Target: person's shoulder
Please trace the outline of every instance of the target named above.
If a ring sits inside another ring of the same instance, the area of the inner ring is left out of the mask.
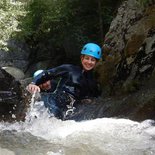
[[[75,68],[73,69],[77,68],[81,68],[79,66],[72,64],[64,64],[60,66],[63,67],[72,69]]]
[[[75,67],[75,65],[71,64],[62,64],[61,66],[71,67]]]
[[[63,71],[73,72],[77,71],[75,72],[80,72],[81,71],[81,67],[77,65],[71,64],[64,64],[60,65],[54,68],[49,70],[49,71],[53,72],[51,71]]]

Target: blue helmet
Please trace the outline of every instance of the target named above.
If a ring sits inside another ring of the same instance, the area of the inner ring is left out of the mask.
[[[33,77],[34,78],[43,72],[45,70],[36,70],[38,71],[34,72]]]
[[[101,57],[101,49],[97,44],[93,43],[88,43],[85,45],[84,46],[82,49],[81,54],[88,55],[93,57],[97,59],[100,59]]]

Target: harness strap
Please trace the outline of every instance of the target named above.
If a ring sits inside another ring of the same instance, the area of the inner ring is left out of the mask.
[[[71,101],[69,105],[66,105],[68,109],[65,114],[65,116],[72,115],[74,112],[76,108],[74,106],[75,101],[76,101],[72,95],[67,93]]]
[[[53,93],[54,95],[56,93],[59,87],[60,83],[62,79],[63,78],[60,78],[56,87],[56,88]]]

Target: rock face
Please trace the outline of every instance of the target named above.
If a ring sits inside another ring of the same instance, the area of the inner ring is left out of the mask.
[[[108,80],[111,93],[115,94],[119,92],[132,92],[138,90],[146,81],[150,80],[154,73],[155,63],[155,5],[155,1],[148,1],[145,6],[140,3],[140,1],[128,0],[122,4],[122,6],[118,9],[118,13],[116,17],[111,24],[109,31],[106,35],[103,47],[104,51],[105,62],[103,64],[99,69],[104,72],[100,77],[100,81],[105,84]],[[104,78],[107,73],[107,79]]]
[[[20,43],[16,41],[10,40],[9,42],[8,40],[8,45],[9,51],[5,51],[0,49],[0,67],[7,66],[14,66],[20,68],[22,70],[26,70],[28,63],[29,49],[26,44],[22,43],[22,42]]]
[[[5,120],[9,121],[16,120],[23,120],[25,116],[24,116],[25,114],[26,106],[28,102],[26,100],[26,96],[24,96],[23,90],[19,82],[15,80],[15,78],[5,71],[6,70],[0,69],[0,120]]]

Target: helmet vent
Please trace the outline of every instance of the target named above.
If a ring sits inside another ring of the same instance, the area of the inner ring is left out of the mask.
[[[84,45],[83,50],[82,48],[81,54],[88,55],[93,57],[97,59],[100,59],[101,57],[101,49],[97,44],[93,43],[86,43],[88,44]]]

